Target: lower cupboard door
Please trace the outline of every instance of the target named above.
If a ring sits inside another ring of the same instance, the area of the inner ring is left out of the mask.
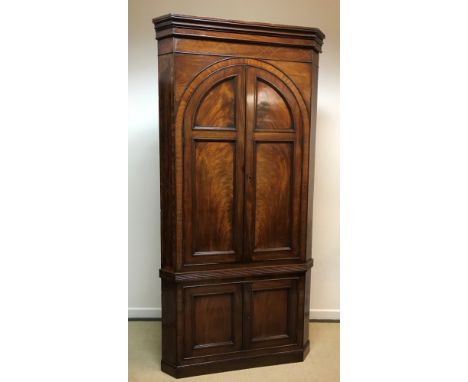
[[[278,346],[297,343],[298,319],[298,283],[296,279],[279,279],[254,282],[244,285],[244,343],[246,348],[258,348]]]
[[[238,284],[213,284],[200,286],[184,286],[184,315],[185,327],[184,352],[185,358],[216,354],[228,353],[241,349],[242,343],[242,286]]]

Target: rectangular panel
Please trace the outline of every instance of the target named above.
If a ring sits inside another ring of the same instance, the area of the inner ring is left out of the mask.
[[[236,80],[237,76],[233,76],[224,79],[213,86],[203,97],[198,108],[195,119],[195,124],[194,128],[199,129],[235,129],[236,122],[235,118],[236,106]]]
[[[210,285],[190,287],[184,287],[184,296],[185,306],[184,311],[185,345],[184,358],[235,351],[241,348],[242,332],[242,311],[241,286],[237,284],[223,284],[221,285]]]
[[[298,300],[297,279],[278,279],[274,280],[257,281],[245,286],[244,299],[244,309],[246,317],[244,340],[246,347],[250,348],[254,348],[278,346],[295,343],[297,341],[298,319],[297,321]]]
[[[194,157],[194,180],[192,224],[193,234],[193,249],[194,255],[211,253],[216,252],[233,253],[234,201],[235,142],[195,141],[193,153]]]
[[[293,144],[290,142],[258,142],[255,146],[255,230],[254,249],[268,249],[291,248],[292,203],[293,149]]]
[[[255,318],[252,323],[252,341],[256,341],[268,339],[288,336],[288,289],[277,289],[275,290],[262,290],[253,292],[252,297],[252,306],[253,310],[252,315]]]
[[[194,297],[193,317],[203,317],[209,314],[209,319],[203,319],[195,320],[194,329],[194,347],[199,348],[217,346],[221,344],[233,345],[233,332],[232,328],[233,324],[232,310],[233,304],[233,297],[232,293],[215,295],[203,295]]]

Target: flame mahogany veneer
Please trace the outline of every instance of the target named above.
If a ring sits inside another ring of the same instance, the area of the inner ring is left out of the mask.
[[[161,198],[162,357],[161,366],[163,371],[177,378],[236,369],[302,361],[309,351],[308,327],[311,256],[311,232],[318,60],[324,36],[320,29],[214,19],[170,14],[153,19],[158,42]]]

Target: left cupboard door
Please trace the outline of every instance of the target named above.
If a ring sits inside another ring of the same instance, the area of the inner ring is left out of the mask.
[[[190,100],[184,116],[184,177],[184,266],[193,265],[241,262],[243,247],[244,142],[245,138],[245,79],[243,66],[233,66],[209,74],[196,90]]]
[[[240,350],[242,345],[242,286],[238,284],[223,284],[219,285],[187,286],[183,288],[184,304],[184,358],[188,358],[216,354],[228,353]]]

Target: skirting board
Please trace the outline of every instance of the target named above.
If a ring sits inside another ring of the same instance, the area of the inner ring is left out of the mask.
[[[161,318],[161,308],[128,308],[128,318],[149,318],[147,319]],[[340,320],[340,309],[310,309],[310,319],[331,320]]]
[[[309,319],[324,320],[340,320],[340,310],[338,309],[310,309],[310,314]]]
[[[156,318],[161,318],[161,308],[128,308],[128,318],[149,318],[153,319]]]

